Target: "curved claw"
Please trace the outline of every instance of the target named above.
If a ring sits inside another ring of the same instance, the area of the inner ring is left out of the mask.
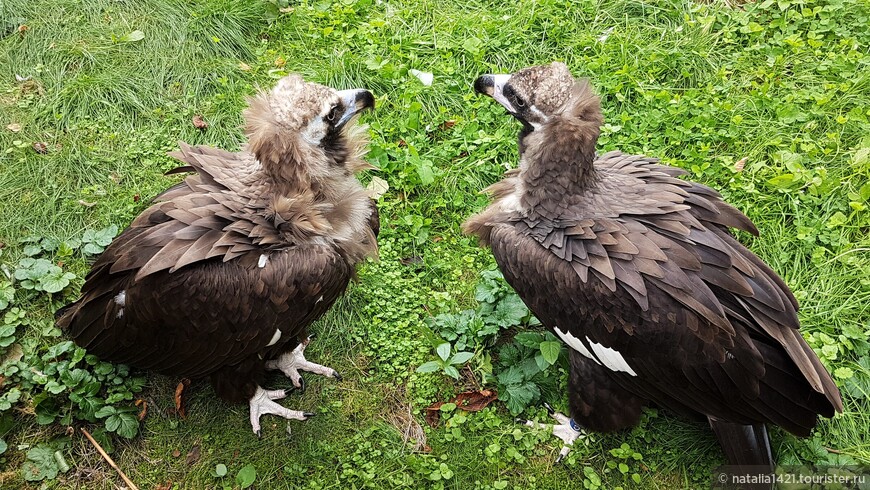
[[[342,381],[343,379],[343,378],[337,371],[333,370],[332,377],[338,381]]]
[[[549,403],[545,402],[543,404],[544,407],[547,411],[550,416],[553,416],[556,412]]]
[[[310,418],[315,416],[318,414],[311,412],[303,412],[303,416],[307,417],[305,418]]]
[[[570,446],[563,446],[558,456],[554,462],[559,463],[565,458],[563,457],[567,456],[571,449]]]

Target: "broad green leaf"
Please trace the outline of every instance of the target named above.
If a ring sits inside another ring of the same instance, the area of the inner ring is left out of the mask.
[[[437,361],[429,361],[419,366],[416,370],[416,372],[421,373],[428,373],[437,371],[441,369],[441,364]]]
[[[474,356],[474,352],[469,352],[459,352],[453,355],[449,362],[454,365],[463,364],[469,360]]]
[[[129,439],[134,437],[138,433],[139,423],[135,415],[127,412],[123,412],[110,416],[106,421],[105,426],[108,431],[115,432],[124,437]]]
[[[30,481],[40,481],[46,479],[52,480],[56,477],[59,469],[56,461],[54,457],[55,450],[44,444],[40,444],[36,447],[31,449],[27,452],[27,460],[22,467],[22,472],[25,480]]]
[[[249,488],[255,482],[256,478],[256,470],[254,466],[250,464],[248,464],[241,469],[238,473],[236,477],[236,481],[239,486],[243,489]]]
[[[438,355],[442,360],[446,362],[450,355],[451,350],[451,346],[448,342],[444,342],[437,347],[436,351]]]
[[[118,411],[112,406],[104,406],[98,410],[94,415],[98,418],[104,418],[114,414]]]
[[[455,367],[451,365],[448,365],[444,367],[444,372],[455,379],[459,379],[459,372]]]
[[[554,341],[545,341],[540,343],[540,346],[539,346],[541,353],[546,361],[550,364],[555,364],[558,359],[561,349],[561,343]]]

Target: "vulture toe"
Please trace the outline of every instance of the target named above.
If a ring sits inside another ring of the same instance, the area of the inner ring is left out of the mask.
[[[285,391],[263,389],[266,368],[280,369],[302,388],[301,369],[340,379],[335,370],[306,361],[303,352],[309,340],[307,328],[323,315],[346,289],[358,263],[377,254],[378,212],[355,174],[373,167],[364,161],[366,129],[356,123],[359,113],[374,106],[372,93],[359,89],[340,91],[290,75],[250,99],[244,114],[247,142],[239,152],[183,144],[172,155],[183,164],[169,173],[191,173],[185,179],[161,194],[106,249],[87,276],[80,299],[58,311],[57,324],[79,345],[103,359],[175,376],[210,378],[217,394],[228,402],[249,403],[252,430],[259,434],[261,415],[269,414],[302,421],[313,414],[286,409],[274,401],[284,397]]]
[[[758,234],[752,222],[709,187],[678,178],[686,172],[659,163],[655,158],[612,151],[598,156],[595,149],[603,119],[599,99],[586,80],[576,79],[563,63],[529,67],[512,74],[480,76],[474,85],[476,91],[491,97],[520,122],[518,167],[487,189],[493,203],[464,223],[463,228],[490,248],[504,276],[539,320],[570,348],[569,397],[572,418],[589,430],[614,431],[637,424],[643,406],[651,403],[693,416],[708,418],[730,464],[773,465],[765,424],[775,424],[797,435],[808,435],[821,415],[828,417],[843,409],[839,392],[828,372],[800,335],[796,299],[782,279],[729,232],[731,228]]]

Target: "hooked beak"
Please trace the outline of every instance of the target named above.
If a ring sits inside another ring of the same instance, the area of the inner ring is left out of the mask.
[[[338,130],[342,127],[356,115],[366,109],[374,108],[375,102],[373,94],[367,90],[361,89],[351,89],[349,90],[338,91],[338,95],[341,97],[345,111],[335,126]]]
[[[504,87],[512,75],[508,74],[489,74],[478,77],[474,84],[474,88],[476,92],[491,97],[507,109],[512,115],[516,115],[517,111],[504,95],[503,92]]]

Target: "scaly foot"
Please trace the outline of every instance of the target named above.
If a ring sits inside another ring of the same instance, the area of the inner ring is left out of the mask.
[[[260,417],[266,414],[272,414],[277,415],[286,419],[305,420],[315,415],[315,413],[290,410],[282,406],[274,401],[285,397],[287,393],[283,390],[265,390],[259,386],[249,402],[250,410],[250,419],[253,431],[259,438],[261,436]]]
[[[560,423],[551,425],[549,424],[542,424],[529,420],[517,420],[527,426],[537,428],[551,428],[553,434],[558,438],[562,440],[564,444],[556,460],[558,464],[570,451],[573,444],[584,432],[581,426],[572,419],[554,410],[550,405],[545,403],[544,406],[547,410],[550,416]]]
[[[282,371],[286,376],[290,378],[295,387],[304,390],[304,382],[299,371],[302,370],[334,378],[341,381],[342,377],[334,369],[318,364],[307,361],[304,356],[304,350],[310,342],[312,337],[310,335],[306,340],[298,345],[293,351],[283,354],[276,359],[265,362],[266,369],[273,370],[277,369]]]

